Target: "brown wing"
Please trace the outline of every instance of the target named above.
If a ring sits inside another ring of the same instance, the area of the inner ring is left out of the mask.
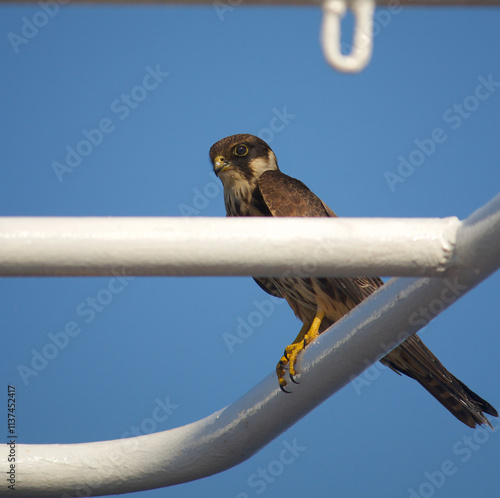
[[[259,178],[257,187],[252,198],[252,202],[261,213],[265,213],[269,216],[280,217],[321,217],[336,216],[331,209],[326,206],[318,197],[309,190],[307,186],[298,180],[282,173],[280,170],[265,171]],[[256,283],[265,291],[270,294],[277,297],[283,297],[270,278],[255,278]]]
[[[269,294],[275,297],[282,298],[283,298],[283,296],[279,290],[274,284],[271,278],[261,277],[259,278],[254,278],[254,281],[258,284],[260,288]]]
[[[416,334],[408,338],[380,361],[396,372],[404,374],[416,380],[456,417],[468,426],[473,427],[478,424],[490,424],[482,412],[498,417],[497,411],[486,401],[471,390],[447,370]],[[258,184],[259,201],[264,204],[261,211],[268,211],[272,216],[335,217],[335,213],[301,182],[278,171],[267,171],[260,178]],[[381,278],[316,278],[315,280],[326,294],[342,300],[349,309],[358,304],[383,284]],[[269,285],[279,292],[268,278],[265,282],[259,285],[269,292],[263,285]],[[344,301],[342,294],[350,298]]]
[[[261,195],[264,202],[272,216],[277,217],[323,217],[336,216],[307,186],[300,181],[285,174],[278,170],[271,170],[263,173],[259,178],[257,188]]]
[[[271,216],[280,217],[338,217],[333,211],[302,182],[277,170],[265,171],[259,178],[256,195],[266,205],[260,210],[270,212]],[[328,279],[321,279],[327,293],[329,286],[333,286],[348,296],[354,303],[358,304],[384,283],[378,278],[332,278]],[[269,291],[269,287],[274,287],[276,293],[280,293],[268,279],[259,279],[258,283],[268,294],[277,295]]]

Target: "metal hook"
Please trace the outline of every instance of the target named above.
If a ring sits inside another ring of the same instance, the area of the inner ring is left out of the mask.
[[[326,0],[323,4],[323,21],[321,39],[325,57],[331,66],[343,72],[359,72],[366,67],[371,57],[373,42],[373,15],[375,7],[375,0]],[[345,15],[348,5],[351,9],[355,18],[355,23],[352,49],[350,54],[342,54],[341,47],[341,19]]]

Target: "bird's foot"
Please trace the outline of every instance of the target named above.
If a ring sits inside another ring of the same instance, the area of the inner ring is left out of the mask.
[[[325,313],[318,311],[309,328],[303,327],[301,331],[293,343],[286,347],[283,355],[277,365],[276,370],[280,388],[283,392],[290,392],[285,389],[287,383],[284,378],[285,374],[285,368],[288,364],[289,376],[293,383],[299,383],[293,378],[297,374],[296,361],[299,353],[319,335],[319,328]]]

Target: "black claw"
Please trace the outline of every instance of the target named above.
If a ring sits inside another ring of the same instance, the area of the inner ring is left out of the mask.
[[[292,391],[288,391],[284,388],[286,387],[280,385],[280,389],[285,393],[290,394],[291,392]]]
[[[287,359],[285,360],[289,360],[286,349],[285,350],[283,356]]]
[[[292,382],[296,384],[300,384],[301,383],[295,380],[293,375],[289,374],[289,376]]]

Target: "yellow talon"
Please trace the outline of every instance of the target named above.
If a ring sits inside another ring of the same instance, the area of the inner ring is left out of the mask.
[[[307,323],[304,324],[294,342],[286,347],[284,354],[277,365],[276,370],[280,388],[286,392],[284,388],[287,384],[284,378],[285,371],[285,367],[288,363],[289,367],[289,375],[293,377],[297,372],[295,368],[295,365],[298,354],[319,335],[319,328],[324,317],[324,312],[318,310],[309,328]]]

